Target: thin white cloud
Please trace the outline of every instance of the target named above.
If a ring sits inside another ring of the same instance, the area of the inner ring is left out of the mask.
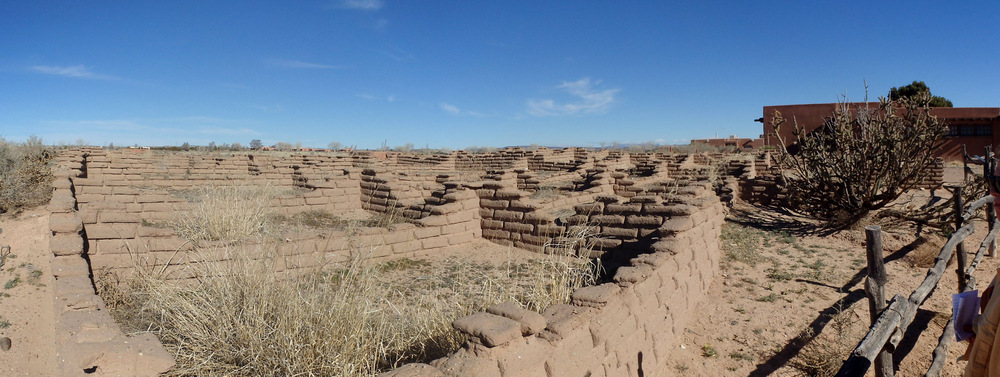
[[[489,117],[496,116],[496,114],[490,114],[469,110],[462,110],[457,106],[447,103],[442,102],[438,105],[441,109],[449,114],[457,116]]]
[[[396,101],[396,95],[391,95],[384,97],[374,95],[367,93],[359,93],[354,96],[367,100],[372,101],[381,101],[383,100],[390,103]]]
[[[447,103],[440,103],[440,108],[446,112],[453,115],[460,115],[462,112],[458,107]]]
[[[411,54],[403,50],[397,48],[392,51],[379,51],[384,55],[394,60],[403,62],[408,61],[414,61],[415,57]]]
[[[36,72],[49,75],[62,76],[66,77],[90,79],[95,79],[110,80],[117,79],[117,77],[109,75],[95,73],[88,67],[82,65],[70,66],[46,66],[41,65],[37,66],[32,66],[31,69]]]
[[[301,69],[341,69],[345,67],[308,62],[294,60],[272,59],[264,61],[269,65],[286,68]]]
[[[382,0],[340,0],[340,7],[343,8],[372,11],[376,10],[381,9],[384,5]]]
[[[564,91],[575,99],[571,102],[559,103],[551,99],[529,99],[526,104],[528,113],[537,116],[561,116],[591,114],[602,114],[607,112],[615,100],[615,96],[621,89],[611,89],[601,90],[595,87],[600,85],[601,81],[592,81],[588,76],[572,82],[564,82],[556,88]]]

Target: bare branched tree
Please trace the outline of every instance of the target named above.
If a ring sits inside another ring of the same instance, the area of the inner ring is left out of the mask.
[[[839,227],[852,225],[872,211],[884,207],[926,179],[948,128],[929,113],[929,93],[893,101],[881,97],[878,106],[865,103],[852,105],[844,98],[831,116],[822,126],[810,131],[793,122],[795,140],[790,144],[781,138],[779,131],[788,122],[776,111],[771,121],[774,135],[778,137],[778,159],[784,181],[798,207],[814,217],[830,220],[831,225]]]

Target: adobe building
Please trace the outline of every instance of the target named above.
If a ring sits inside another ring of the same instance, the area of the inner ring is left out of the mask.
[[[729,138],[697,139],[691,140],[690,145],[708,145],[715,148],[731,150],[731,151],[749,149],[757,149],[764,145],[761,138],[754,139],[750,138],[740,138],[735,135],[730,135]]]
[[[937,155],[949,161],[962,160],[962,144],[966,145],[969,154],[982,155],[985,147],[991,145],[996,149],[1000,146],[1000,107],[957,107],[949,108],[939,107],[930,109],[931,114],[947,125],[949,130],[944,144]],[[786,122],[779,130],[779,135],[787,145],[794,141],[793,131],[795,122],[809,132],[822,125],[833,113],[839,104],[835,103],[811,104],[768,106],[763,107],[763,117],[756,120],[763,123],[762,145],[776,145],[780,142],[773,132],[771,121],[775,111],[779,111]],[[868,103],[851,103],[847,105],[853,109],[867,105],[876,109],[880,103],[870,102]]]

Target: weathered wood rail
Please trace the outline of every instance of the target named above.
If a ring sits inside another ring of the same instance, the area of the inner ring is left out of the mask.
[[[963,292],[975,289],[974,271],[985,255],[994,256],[995,240],[1000,229],[992,203],[994,198],[988,195],[972,202],[966,209],[961,196],[961,186],[953,186],[952,191],[955,199],[954,212],[956,230],[941,249],[922,283],[906,298],[897,294],[886,305],[884,287],[887,280],[882,252],[881,230],[879,226],[866,226],[868,271],[868,276],[865,281],[865,292],[869,299],[872,324],[868,332],[839,370],[837,377],[862,376],[874,365],[876,377],[893,376],[893,352],[916,315],[918,309],[927,299],[940,281],[953,254],[957,257],[958,292]],[[974,225],[969,221],[982,206],[986,206],[987,222],[990,230],[981,243],[971,263],[967,263],[968,254],[964,247],[964,240],[975,231]],[[934,357],[926,376],[939,376],[954,336],[953,322],[949,320],[934,351]]]

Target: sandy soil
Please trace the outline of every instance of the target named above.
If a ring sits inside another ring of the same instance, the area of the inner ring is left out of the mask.
[[[760,376],[833,375],[846,357],[862,338],[870,325],[868,302],[864,294],[865,258],[865,236],[863,228],[826,234],[815,233],[805,220],[744,205],[736,206],[726,226],[738,236],[756,235],[760,240],[751,243],[752,254],[725,258],[719,275],[705,296],[712,297],[695,308],[701,319],[689,326],[668,363],[672,372],[679,376]],[[921,308],[894,355],[898,376],[924,375],[931,362],[932,354],[951,312],[951,294],[956,293],[958,285],[953,260],[936,290]],[[888,277],[887,298],[899,293],[906,297],[921,283],[945,239],[939,235],[891,225],[883,225],[883,245]],[[961,376],[967,363],[957,360],[969,343],[952,343],[942,376]],[[984,289],[1000,266],[1000,259],[986,256],[975,273],[979,289]],[[971,260],[986,232],[986,222],[979,220],[976,232],[964,243]],[[945,182],[962,181],[961,164],[946,167]],[[929,192],[921,191],[896,204],[903,205],[927,200]],[[937,195],[948,196],[946,190],[937,190]],[[722,240],[734,247],[732,240]]]
[[[11,341],[11,349],[0,352],[0,376],[51,376],[56,374],[55,365],[53,299],[51,291],[52,279],[50,264],[48,212],[41,207],[21,214],[15,218],[6,217],[0,218],[0,228],[4,229],[0,237],[0,245],[10,245],[11,251],[0,271],[0,337],[8,337]]]

